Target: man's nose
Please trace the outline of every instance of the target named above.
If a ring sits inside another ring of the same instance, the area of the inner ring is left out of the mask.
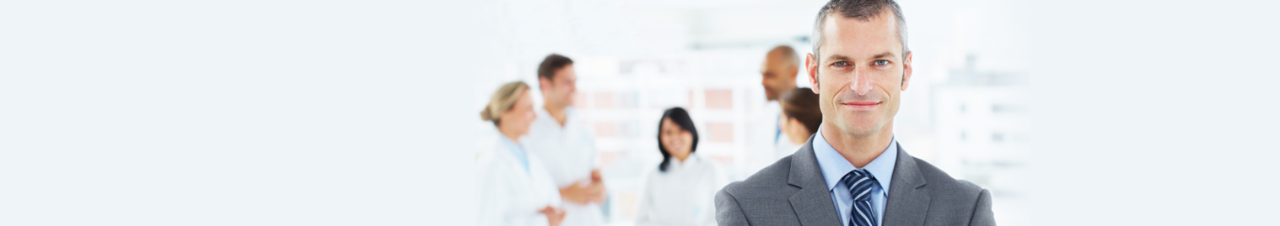
[[[865,95],[871,91],[873,86],[872,85],[871,75],[866,72],[862,69],[855,69],[853,77],[853,80],[850,85],[850,89],[854,91],[859,95]]]

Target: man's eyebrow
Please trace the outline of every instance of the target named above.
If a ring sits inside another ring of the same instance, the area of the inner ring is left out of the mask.
[[[827,60],[849,60],[850,58],[846,56],[838,54],[834,54],[832,55],[827,57]]]
[[[872,56],[872,59],[886,59],[886,57],[888,57],[893,56],[893,52],[884,51],[883,54],[877,54],[876,56]]]
[[[887,58],[894,55],[890,52],[887,52],[886,50],[886,52],[879,54],[876,55],[871,58],[876,59],[883,58]]]

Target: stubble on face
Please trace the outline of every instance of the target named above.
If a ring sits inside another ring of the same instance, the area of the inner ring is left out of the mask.
[[[820,89],[821,107],[824,113],[824,123],[829,122],[845,134],[855,137],[865,137],[877,134],[884,128],[891,126],[899,106],[899,94],[905,81],[904,65],[908,64],[902,53],[901,43],[898,39],[894,17],[890,12],[886,12],[865,21],[837,16],[828,17],[823,30],[823,46],[816,67]]]

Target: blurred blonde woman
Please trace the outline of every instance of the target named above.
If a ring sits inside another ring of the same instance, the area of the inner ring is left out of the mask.
[[[493,94],[488,104],[481,112],[481,119],[492,122],[500,134],[494,142],[495,147],[490,151],[481,154],[477,162],[476,183],[477,195],[479,200],[477,213],[479,225],[542,225],[559,226],[565,215],[564,209],[559,208],[561,198],[556,187],[542,162],[534,156],[527,153],[518,138],[528,133],[530,125],[536,117],[527,84],[518,81],[504,84]]]
[[[682,108],[677,107],[666,110],[660,122],[658,138],[660,151],[664,159],[646,178],[639,204],[637,226],[654,225],[670,226],[675,225],[701,226],[716,225],[714,199],[715,193],[727,183],[726,178],[716,165],[711,160],[694,154],[699,140],[696,128],[688,113]]]

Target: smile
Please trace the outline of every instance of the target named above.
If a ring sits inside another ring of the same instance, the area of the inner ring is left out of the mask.
[[[855,110],[866,110],[873,109],[879,106],[882,103],[878,101],[851,101],[847,102],[841,103],[842,106],[853,108]]]

